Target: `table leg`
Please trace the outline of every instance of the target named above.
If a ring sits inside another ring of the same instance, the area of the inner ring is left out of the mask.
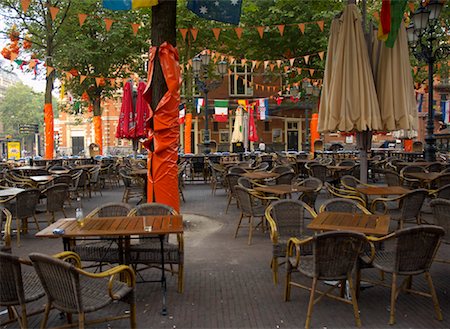
[[[164,239],[165,235],[159,235],[161,252],[161,263],[162,267],[161,276],[161,285],[163,293],[163,302],[161,314],[164,316],[168,315],[167,314],[166,299],[166,294],[167,290],[165,272],[164,248]]]

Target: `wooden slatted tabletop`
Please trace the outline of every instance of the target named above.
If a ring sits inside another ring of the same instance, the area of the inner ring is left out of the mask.
[[[415,173],[405,173],[405,176],[409,178],[413,178],[418,179],[423,182],[426,183],[431,181],[442,175],[441,173],[437,172],[430,172],[428,173],[419,172]]]
[[[5,197],[14,196],[21,192],[25,191],[26,190],[22,188],[10,187],[12,188],[0,189],[0,197]]]
[[[412,191],[402,186],[359,186],[355,188],[359,192],[365,195],[402,195]]]
[[[279,174],[270,172],[247,172],[249,173],[244,173],[240,175],[242,176],[251,179],[260,180],[272,178],[276,178],[280,175]]]
[[[254,188],[256,191],[278,195],[282,195],[294,193],[299,192],[309,192],[313,190],[315,188],[296,185],[284,184],[277,184],[279,185],[262,186],[258,186]]]
[[[89,218],[84,220],[83,225],[81,225],[73,218],[65,218],[61,219],[42,230],[35,235],[36,237],[47,238],[71,238],[97,236],[123,236],[138,235],[161,234],[170,234],[183,233],[183,224],[181,214],[174,216],[145,216],[115,217]],[[53,234],[54,229],[64,229],[64,234]],[[151,227],[151,230],[144,228],[144,219],[147,227]]]
[[[320,231],[325,231],[346,230],[359,232],[364,234],[381,236],[388,234],[390,218],[388,215],[370,215],[354,213],[334,212],[323,212],[318,214],[308,226],[309,229]]]

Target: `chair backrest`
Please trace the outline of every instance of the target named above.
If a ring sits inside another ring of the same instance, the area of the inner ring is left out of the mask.
[[[428,164],[430,165],[426,166],[426,170],[429,172],[440,172],[444,169],[444,165],[443,164],[439,162],[434,162],[436,163]]]
[[[319,212],[329,211],[332,212],[337,212],[358,213],[369,214],[371,212],[364,207],[358,202],[354,200],[349,199],[337,198],[333,198],[325,201],[321,206]]]
[[[235,188],[238,184],[238,181],[241,176],[239,174],[233,173],[230,173],[226,174],[225,178],[227,186],[230,190],[231,194],[234,195],[235,193]]]
[[[98,207],[92,211],[86,216],[87,218],[96,217],[108,217],[123,216],[127,216],[130,211],[133,207],[131,205],[126,203],[117,202],[115,203],[107,203],[103,205]]]
[[[249,216],[253,214],[253,207],[254,203],[252,194],[251,194],[249,189],[244,188],[238,185],[237,184],[234,188],[235,190],[235,194],[237,201],[239,207],[243,214],[247,215]]]
[[[318,164],[314,163],[309,166],[310,168],[310,176],[314,177],[321,180],[323,183],[326,179],[328,174],[328,170],[326,166],[321,164]]]
[[[267,207],[265,213],[271,229],[271,235],[287,239],[294,236],[298,237],[303,235],[306,231],[305,222],[305,211],[309,212],[312,217],[316,217],[317,216],[314,210],[304,202],[290,199],[285,199],[273,202]]]
[[[25,295],[21,267],[21,263],[20,258],[10,253],[4,252],[0,252],[0,305],[5,306],[16,305],[25,303]]]
[[[405,219],[417,218],[419,214],[425,199],[428,195],[428,190],[424,189],[416,189],[409,192],[402,196],[399,203],[399,207],[401,211],[402,218]]]
[[[281,166],[277,166],[272,169],[271,172],[279,174],[289,173],[294,172],[293,168],[291,166],[287,165],[279,165]]]
[[[320,158],[319,157],[318,162],[321,164],[325,166],[329,165],[333,165],[334,163],[334,159],[332,158]]]
[[[128,216],[146,216],[167,215],[178,215],[178,212],[171,207],[167,205],[159,203],[145,203],[139,205],[135,207],[129,211]]]
[[[313,275],[320,280],[337,280],[346,279],[353,269],[364,244],[367,241],[365,235],[360,233],[348,231],[332,231],[315,235],[313,238]]]
[[[10,251],[11,249],[11,235],[12,215],[10,211],[6,208],[4,207],[0,207],[0,251]]]
[[[450,173],[445,173],[441,175],[440,175],[431,182],[432,185],[438,187],[436,188],[440,188],[446,185],[450,184]]]
[[[323,185],[322,181],[321,180],[314,177],[309,177],[298,182],[297,184],[302,186],[315,188],[314,189],[315,192],[319,192],[322,189]]]
[[[35,214],[36,207],[39,201],[40,193],[41,193],[39,189],[28,189],[17,194],[15,198],[16,199],[15,210],[15,217],[20,219],[30,217]]]
[[[423,143],[420,141],[414,141],[412,147],[412,151],[415,152],[422,152],[423,150]]]
[[[292,184],[292,182],[295,177],[295,173],[293,171],[291,172],[286,172],[282,174],[275,179],[276,180],[276,184]]]
[[[327,182],[324,184],[330,194],[336,197],[341,198],[354,200],[360,203],[362,206],[366,207],[366,202],[357,191],[340,189],[335,187]]]
[[[63,175],[59,175],[55,177],[54,176],[53,183],[55,184],[59,184],[61,183],[66,184],[69,186],[73,185],[72,184],[72,176],[69,174],[61,174]]]
[[[269,164],[268,162],[262,162],[260,163],[254,168],[255,170],[264,171],[268,169],[270,165]]]
[[[400,171],[400,175],[404,177],[408,177],[408,173],[415,173],[426,172],[425,168],[421,166],[411,165],[410,165],[403,167]]]
[[[429,205],[432,209],[434,219],[434,223],[442,227],[445,231],[445,235],[443,239],[446,243],[450,244],[450,199],[437,198],[431,201]]]
[[[354,189],[360,184],[361,184],[360,180],[359,180],[353,176],[349,175],[345,175],[340,178],[341,183],[345,188],[350,189]]]
[[[402,184],[402,179],[398,173],[394,171],[388,170],[387,170],[384,172],[386,184],[389,186],[401,186]]]
[[[119,173],[121,177],[125,187],[131,187],[132,183],[132,178],[128,175],[128,171],[125,169],[123,168],[119,170]]]
[[[443,186],[437,190],[436,190],[435,194],[437,198],[450,199],[450,184],[448,184]]]
[[[59,183],[61,184],[56,184],[48,188],[44,191],[43,192],[47,197],[47,210],[50,211],[56,211],[61,210],[65,201],[67,200],[69,191],[69,187],[67,184],[63,184]]]
[[[322,140],[318,139],[320,140],[315,140],[314,143],[314,150],[317,151],[323,151],[324,147],[324,143],[323,140]]]
[[[394,237],[395,241],[395,245],[394,249],[395,255],[394,271],[401,275],[407,275],[418,274],[427,271],[430,267],[438,247],[441,237],[445,232],[443,228],[435,225],[419,225],[396,231]]]
[[[343,160],[337,165],[340,166],[353,166],[355,165],[355,161],[351,160]]]
[[[309,192],[304,192],[300,195],[299,199],[307,204],[313,209],[315,209],[315,206],[316,200],[323,186],[323,182],[318,179],[313,177],[309,177],[297,183],[298,185],[308,187],[314,188],[314,190]]]
[[[238,166],[234,166],[230,168],[229,168],[228,172],[230,173],[237,174],[246,173],[247,171],[243,168]]]
[[[39,253],[31,253],[29,256],[49,300],[52,301],[52,305],[58,309],[72,313],[84,311],[80,286],[80,281],[79,274],[76,270],[75,266],[68,262],[46,255]]]
[[[253,187],[253,184],[251,180],[249,178],[245,177],[240,177],[238,180],[238,185],[245,188],[250,189],[254,188]]]
[[[97,183],[100,171],[100,167],[96,167],[89,171],[89,181],[92,183]]]

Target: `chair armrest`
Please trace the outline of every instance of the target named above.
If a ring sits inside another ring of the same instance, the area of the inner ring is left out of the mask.
[[[313,239],[313,237],[311,237],[301,240],[297,238],[291,238],[288,240],[287,247],[287,251],[286,258],[288,258],[292,256],[293,249],[295,246],[296,252],[296,260],[294,266],[296,268],[297,268],[300,262],[300,255],[301,257],[300,250],[300,246],[306,244],[310,243]]]
[[[53,255],[54,258],[57,258],[64,261],[74,261],[76,267],[81,269],[81,260],[80,256],[76,253],[71,251],[66,251],[64,252],[58,253]]]
[[[9,196],[11,197],[7,197],[6,199],[0,199],[0,204],[3,203],[7,203],[15,198],[15,196]]]

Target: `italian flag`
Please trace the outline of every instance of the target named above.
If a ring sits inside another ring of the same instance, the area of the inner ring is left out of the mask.
[[[215,100],[214,103],[215,107],[215,111],[214,120],[218,122],[227,122],[228,120],[228,100]]]

